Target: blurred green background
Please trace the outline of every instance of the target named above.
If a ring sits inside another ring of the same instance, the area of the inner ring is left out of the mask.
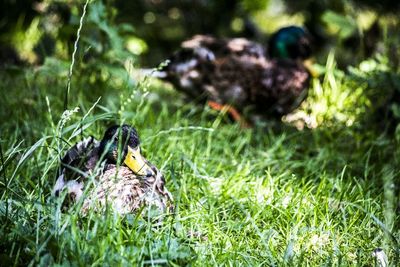
[[[89,8],[88,16],[85,20],[80,56],[89,61],[94,54],[112,54],[114,59],[123,59],[127,52],[132,56],[140,56],[138,62],[147,66],[154,66],[164,59],[179,46],[180,42],[196,34],[211,34],[222,37],[230,37],[241,36],[264,43],[269,34],[281,27],[293,24],[304,25],[314,37],[315,48],[317,57],[322,58],[333,47],[337,52],[340,67],[357,63],[361,60],[385,49],[383,43],[387,38],[396,36],[399,22],[398,17],[400,6],[398,1],[380,1],[308,0],[304,1],[278,0],[223,0],[217,1],[195,0],[145,0],[129,1],[116,0],[112,1],[92,1]],[[7,62],[23,62],[31,64],[41,64],[46,57],[53,56],[67,60],[70,54],[82,11],[83,1],[17,1],[7,0],[0,3],[1,56],[3,64]],[[390,57],[394,62],[399,57]]]

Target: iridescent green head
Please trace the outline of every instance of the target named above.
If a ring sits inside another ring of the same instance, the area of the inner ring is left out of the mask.
[[[305,60],[311,56],[311,37],[307,31],[300,27],[296,26],[290,26],[282,28],[272,35],[269,41],[268,48],[268,53],[271,58],[294,59],[294,60],[298,59]]]

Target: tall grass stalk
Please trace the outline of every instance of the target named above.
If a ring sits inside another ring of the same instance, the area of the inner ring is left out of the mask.
[[[64,110],[68,110],[68,102],[71,85],[73,70],[73,68],[75,63],[75,59],[76,53],[78,49],[78,45],[80,37],[80,35],[83,25],[83,21],[86,14],[86,10],[90,0],[86,0],[85,5],[84,3],[82,15],[80,18],[79,26],[77,32],[76,39],[74,43],[74,49],[71,58],[71,64],[69,70],[67,84],[65,95],[64,104]]]

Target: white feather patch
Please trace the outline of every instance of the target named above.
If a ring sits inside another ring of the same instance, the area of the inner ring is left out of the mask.
[[[198,61],[196,59],[192,59],[190,60],[176,65],[175,71],[179,73],[184,73],[188,71],[197,65]]]

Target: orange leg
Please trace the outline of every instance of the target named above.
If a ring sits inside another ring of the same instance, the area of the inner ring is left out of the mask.
[[[235,108],[230,105],[222,104],[220,104],[214,101],[208,101],[208,106],[213,109],[219,111],[224,111],[228,112],[231,116],[236,122],[239,122],[241,127],[244,128],[249,128],[251,127],[249,123],[244,119],[243,119],[241,115]]]

